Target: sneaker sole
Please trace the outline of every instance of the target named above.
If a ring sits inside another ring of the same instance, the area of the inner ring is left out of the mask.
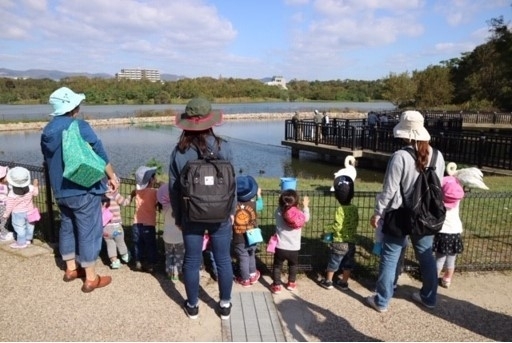
[[[384,313],[387,312],[387,308],[380,308],[375,304],[374,300],[374,296],[369,296],[366,298],[366,302],[368,306],[380,313]]]
[[[194,315],[190,315],[187,310],[188,309],[183,308],[184,311],[189,319],[193,319],[194,320],[198,318],[198,314]]]
[[[435,306],[424,303],[422,299],[420,294],[416,292],[417,293],[413,293],[412,298],[415,302],[429,309],[434,309],[435,307]]]

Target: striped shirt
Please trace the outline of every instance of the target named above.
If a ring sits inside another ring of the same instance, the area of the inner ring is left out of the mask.
[[[118,191],[113,192],[108,190],[105,195],[110,201],[108,209],[112,212],[113,216],[111,220],[109,221],[108,225],[113,224],[122,224],[121,206],[127,206],[130,202],[130,197],[126,198],[121,195]]]
[[[39,187],[35,187],[29,184],[29,192],[23,195],[17,195],[11,190],[8,195],[6,201],[6,209],[3,215],[4,220],[9,217],[11,213],[22,213],[30,211],[34,208],[33,197],[38,196],[39,192]]]

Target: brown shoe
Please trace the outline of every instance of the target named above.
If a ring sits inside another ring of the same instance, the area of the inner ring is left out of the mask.
[[[85,273],[85,269],[78,267],[78,268],[74,270],[70,270],[66,269],[63,279],[65,282],[69,282],[74,280],[78,278],[84,278],[86,274]]]
[[[104,287],[110,284],[112,280],[111,276],[101,276],[97,275],[95,280],[93,281],[85,280],[83,285],[82,287],[82,291],[86,293],[92,292],[94,289]]]

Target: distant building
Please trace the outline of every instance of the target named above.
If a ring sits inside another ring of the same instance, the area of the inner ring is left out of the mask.
[[[286,85],[286,81],[284,77],[280,76],[274,76],[271,81],[265,83],[268,85],[282,87],[283,89],[287,89]]]
[[[160,81],[160,74],[159,70],[153,69],[147,69],[135,68],[133,69],[123,69],[118,73],[116,73],[116,78],[120,79],[122,78],[134,80],[139,80],[146,79],[150,81],[155,82]]]

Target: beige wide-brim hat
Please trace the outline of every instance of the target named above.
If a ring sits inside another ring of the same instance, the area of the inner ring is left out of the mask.
[[[395,138],[399,138],[412,140],[419,141],[430,141],[431,137],[429,133],[424,126],[424,118],[420,112],[411,110],[402,113],[400,118],[400,122],[394,127],[393,132]]]

